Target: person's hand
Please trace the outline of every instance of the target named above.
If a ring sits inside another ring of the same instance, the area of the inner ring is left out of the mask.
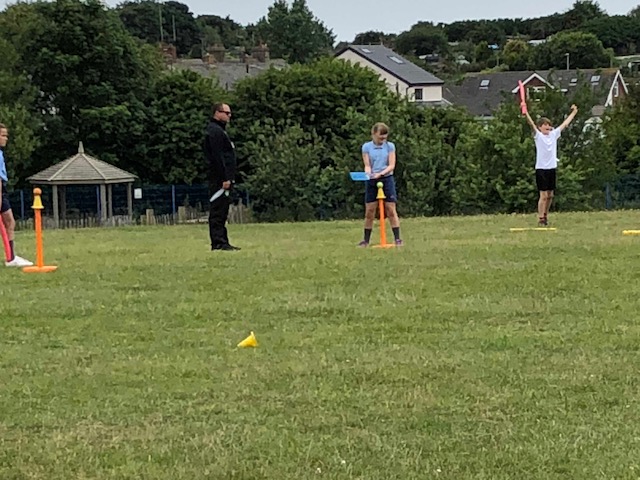
[[[231,188],[231,181],[225,181],[224,183],[223,181],[222,187],[223,189],[228,190]]]
[[[578,110],[578,109],[577,105],[573,104],[572,103],[571,108],[572,112],[577,112]]]
[[[371,175],[371,179],[378,179],[382,177],[381,173],[376,173]]]

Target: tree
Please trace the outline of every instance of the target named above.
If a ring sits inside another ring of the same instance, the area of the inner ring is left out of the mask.
[[[553,36],[546,42],[534,48],[532,56],[532,68],[537,69],[566,68],[566,54],[569,53],[570,68],[579,69],[606,67],[610,66],[611,56],[604,48],[602,43],[594,34],[579,32],[563,32]]]
[[[474,61],[478,63],[485,63],[491,58],[493,54],[493,50],[489,46],[486,41],[480,41],[476,46],[474,50]]]
[[[205,45],[212,45],[216,43],[221,43],[225,48],[229,48],[239,46],[244,46],[246,39],[246,32],[244,27],[233,20],[228,16],[225,18],[214,15],[202,15],[197,17],[197,21],[205,40]]]
[[[156,44],[162,41],[175,45],[178,55],[186,55],[191,51],[193,46],[200,44],[202,32],[187,5],[174,1],[169,1],[158,3],[152,0],[143,0],[141,1],[128,1],[118,6],[117,11],[124,25],[131,34],[149,43]]]
[[[563,27],[567,30],[579,28],[589,21],[606,16],[605,12],[600,7],[598,3],[591,0],[576,0],[571,9],[564,14],[564,23]]]
[[[138,155],[142,120],[144,116],[144,100],[160,67],[157,54],[141,46],[127,33],[115,12],[107,9],[97,0],[61,0],[54,3],[19,4],[8,8],[11,16],[15,13],[12,9],[27,10],[33,21],[23,25],[23,30],[11,36],[11,42],[19,56],[18,67],[29,76],[31,83],[38,92],[32,107],[43,126],[40,132],[41,144],[33,154],[33,168],[43,168],[75,151],[79,140],[84,140],[89,151],[115,164]]]
[[[604,118],[603,127],[610,150],[611,155],[619,175],[640,174],[640,86],[631,84],[629,88],[629,93],[619,105]]]
[[[274,4],[269,8],[268,15],[260,20],[256,26],[256,30],[261,40],[268,43],[272,57],[283,58],[290,63],[308,63],[324,55],[328,55],[331,51],[335,37],[332,32],[319,20],[311,12],[305,0],[293,0],[290,8],[286,0],[276,0]]]
[[[523,34],[530,36],[533,39],[545,39],[550,36],[562,31],[564,27],[564,16],[561,14],[554,14],[549,16],[530,19],[523,22]]]
[[[636,50],[636,46],[640,43],[640,18],[629,16],[617,15],[619,16],[601,16],[588,21],[582,25],[581,30],[585,32],[594,34],[603,44],[604,48],[612,48],[619,55],[635,54]]]
[[[527,69],[529,64],[532,50],[532,47],[526,42],[522,40],[512,40],[507,42],[503,50],[502,57],[504,63],[508,65],[510,71],[522,71]]]
[[[431,22],[419,22],[411,27],[409,31],[401,33],[396,40],[396,47],[400,53],[405,54],[423,55],[436,53],[445,56],[448,52],[448,41],[442,28],[434,26]]]
[[[226,92],[213,81],[190,71],[177,71],[162,75],[155,84],[149,97],[148,112],[145,128],[145,133],[147,148],[145,164],[135,169],[149,181],[160,183],[191,183],[205,180],[206,166],[203,160],[202,149],[203,134],[213,103],[226,100]]]
[[[366,127],[354,126],[353,118],[361,116],[375,108],[377,113],[399,103],[399,99],[369,69],[334,58],[327,58],[305,65],[295,65],[283,70],[271,69],[259,76],[245,79],[236,84],[231,101],[235,115],[230,131],[238,147],[241,175],[247,179],[252,198],[265,208],[257,214],[272,218],[268,204],[280,205],[288,200],[309,206],[301,210],[281,209],[278,218],[313,218],[342,215],[351,209],[355,193],[354,186],[348,178],[349,170],[360,168],[359,146],[364,138],[368,138],[371,125],[383,116],[367,115]],[[314,176],[309,172],[321,171],[322,175]],[[283,197],[278,201],[273,199],[274,194]],[[306,172],[296,172],[300,167]]]
[[[397,35],[395,34],[387,34],[383,32],[379,31],[368,31],[357,34],[351,44],[359,45],[378,44],[382,44],[390,48],[394,48]]]
[[[445,25],[444,32],[449,42],[461,42],[467,39],[467,34],[474,26],[479,23],[476,21],[457,21],[450,24]]]
[[[40,125],[36,116],[33,112],[33,107],[37,93],[19,66],[19,56],[12,44],[5,39],[0,37],[0,122],[7,126],[10,132],[10,141],[6,148],[6,153],[8,158],[7,165],[10,183],[14,184],[19,183],[31,169],[32,154],[38,144],[38,140],[35,134]],[[0,20],[0,26],[6,20],[3,16]]]
[[[233,126],[237,139],[252,134],[248,133],[252,124],[264,122],[267,118],[279,127],[288,124],[300,124],[308,131],[315,130],[322,139],[327,141],[343,135],[347,108],[363,109],[370,103],[374,103],[380,99],[390,100],[394,96],[371,70],[338,59],[328,58],[318,60],[308,65],[295,65],[283,70],[271,69],[258,77],[244,79],[237,83],[234,89],[233,100],[236,105]]]
[[[474,43],[485,42],[491,45],[502,45],[505,40],[505,33],[496,22],[486,21],[480,21],[475,24],[473,28],[467,32],[466,39]]]

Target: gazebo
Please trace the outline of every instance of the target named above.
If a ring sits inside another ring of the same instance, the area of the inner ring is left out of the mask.
[[[127,184],[127,194],[128,216],[133,216],[133,207],[132,186],[137,177],[133,174],[93,157],[85,153],[82,142],[79,142],[78,153],[71,157],[47,168],[38,173],[28,177],[29,183],[40,185],[52,185],[53,212],[55,227],[59,227],[61,211],[64,220],[66,213],[66,196],[65,187],[71,185],[99,185],[100,216],[102,223],[113,217],[113,198],[112,185],[117,184]]]

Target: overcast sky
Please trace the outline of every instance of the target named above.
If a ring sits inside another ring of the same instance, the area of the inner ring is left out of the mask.
[[[337,37],[336,41],[351,41],[357,33],[374,30],[390,33],[399,33],[408,29],[417,21],[428,21],[450,23],[457,20],[508,18],[533,18],[563,12],[571,8],[575,0],[560,0],[545,2],[540,2],[509,0],[454,0],[442,1],[430,0],[423,2],[412,0],[306,0],[313,13],[331,29]],[[274,0],[177,0],[187,5],[195,15],[212,14],[231,18],[244,25],[255,22],[267,13],[269,6],[273,4]],[[627,13],[638,4],[640,0],[609,0],[597,2],[610,15]],[[118,0],[106,0],[107,5],[114,6],[122,2]],[[0,0],[2,8],[14,1]]]

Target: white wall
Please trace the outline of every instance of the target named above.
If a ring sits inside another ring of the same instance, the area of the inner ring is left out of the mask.
[[[346,50],[336,58],[348,61],[352,63],[361,65],[370,69],[380,76],[381,80],[385,82],[391,91],[400,93],[401,95],[405,95],[408,87],[408,85],[379,67],[369,62],[351,50]]]
[[[351,50],[346,50],[336,57],[338,58],[368,68],[375,72],[387,85],[392,92],[398,92],[400,95],[408,97],[410,101],[415,101],[415,87],[411,87],[406,83],[379,67],[364,58]],[[429,86],[417,87],[423,89],[423,97],[421,101],[442,101],[442,85]]]

